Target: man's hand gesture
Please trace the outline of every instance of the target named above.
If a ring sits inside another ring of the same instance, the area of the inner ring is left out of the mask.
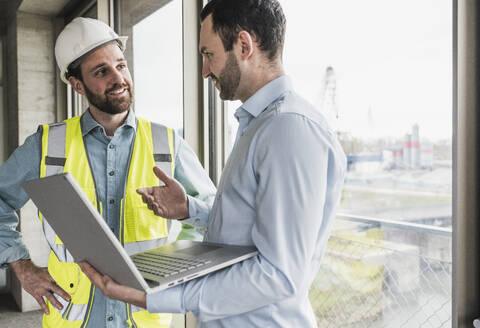
[[[173,219],[181,219],[189,217],[188,203],[188,199],[183,188],[176,180],[169,177],[158,167],[153,167],[154,174],[166,185],[158,187],[139,188],[137,191],[142,197],[143,202],[147,204],[149,209],[151,209],[155,214],[164,218]]]

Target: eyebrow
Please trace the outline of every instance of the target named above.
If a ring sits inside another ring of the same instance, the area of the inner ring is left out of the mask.
[[[106,66],[106,63],[104,62],[102,63],[101,63],[93,67],[90,71],[91,72],[92,72],[104,66]],[[117,62],[122,62],[126,61],[126,59],[122,57],[117,59]]]

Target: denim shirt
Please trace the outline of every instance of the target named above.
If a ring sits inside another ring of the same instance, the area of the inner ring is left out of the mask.
[[[120,204],[123,197],[125,181],[128,168],[128,160],[131,146],[134,140],[136,129],[136,120],[133,110],[129,113],[124,123],[115,132],[113,137],[107,136],[103,127],[86,111],[81,120],[82,133],[94,178],[96,183],[98,197],[103,207],[103,217],[117,237],[119,233]],[[41,133],[37,132],[26,139],[25,143],[16,149],[10,157],[0,168],[0,264],[4,266],[17,260],[29,258],[29,253],[22,240],[21,234],[15,230],[19,219],[15,211],[20,208],[28,201],[28,197],[21,187],[21,182],[39,177],[39,172],[41,152]],[[194,152],[182,138],[175,134],[175,164],[174,177],[184,186],[189,202],[189,209],[190,217],[183,222],[190,223],[200,226],[205,225],[208,212],[212,205],[215,192],[215,187],[203,169]],[[103,295],[100,290],[95,289],[94,303],[87,328],[105,327],[110,328],[129,327],[126,323],[127,316],[125,303],[109,299]]]
[[[335,135],[319,112],[294,92],[288,77],[282,76],[270,82],[259,90],[238,109],[235,116],[241,121],[237,141],[224,169],[209,219],[205,241],[242,245],[255,245],[259,252],[257,256],[233,265],[226,269],[166,290],[147,295],[147,309],[151,312],[181,312],[192,311],[198,315],[200,327],[316,327],[315,316],[308,298],[309,288],[318,271],[338,205],[346,169],[346,157]]]

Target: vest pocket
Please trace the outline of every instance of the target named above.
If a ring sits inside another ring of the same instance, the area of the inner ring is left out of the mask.
[[[75,263],[70,263],[60,262],[55,254],[52,252],[49,257],[48,268],[49,272],[52,277],[61,288],[71,295],[75,295],[79,287],[80,270],[79,266]]]

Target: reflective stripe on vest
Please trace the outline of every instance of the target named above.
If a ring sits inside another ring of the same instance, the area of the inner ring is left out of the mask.
[[[174,149],[173,130],[138,118],[137,130],[131,156],[125,190],[124,197],[121,203],[120,240],[129,254],[155,247],[166,243],[168,232],[167,221],[155,216],[147,207],[136,192],[137,188],[159,185],[159,181],[153,173],[153,166],[157,164],[168,176],[173,177],[174,167]],[[40,172],[42,177],[69,171],[75,178],[89,198],[101,212],[102,207],[97,201],[95,184],[83,142],[79,116],[58,124],[43,126],[42,145],[42,158]],[[73,296],[69,304],[57,297],[64,306],[63,311],[58,311],[49,304],[51,315],[44,317],[44,326],[82,327],[87,323],[90,314],[94,288],[75,263],[65,263],[73,262],[73,258],[45,219],[39,214],[47,240],[52,250],[49,262],[49,271],[58,284]],[[171,321],[171,314],[151,314],[143,309],[132,311],[127,304],[127,309],[133,319],[128,318],[129,325],[136,327],[135,323],[142,327],[168,327]]]
[[[65,147],[66,125],[65,123],[58,123],[50,125],[43,125],[42,148],[42,152],[46,153],[45,159],[41,161],[40,176],[43,177],[62,173],[64,169],[65,159]],[[41,213],[39,215],[45,236],[48,243],[52,250],[61,262],[74,262],[73,258],[71,255],[62,243],[56,243],[57,237],[53,229],[43,217]]]

